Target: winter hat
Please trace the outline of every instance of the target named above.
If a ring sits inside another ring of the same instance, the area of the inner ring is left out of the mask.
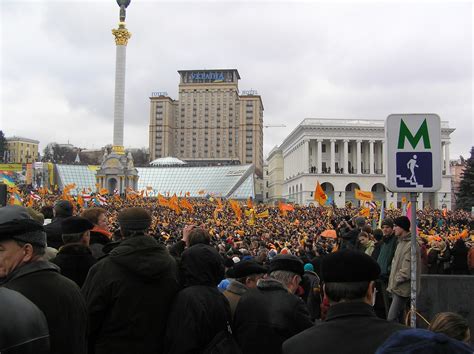
[[[220,292],[225,292],[223,291],[227,290],[228,285],[229,287],[230,282],[228,279],[223,279],[218,285],[217,287]]]
[[[405,216],[399,216],[401,217],[397,217],[394,221],[394,225],[401,227],[403,229],[408,232],[410,231],[410,228],[411,224],[409,219]]]
[[[62,234],[76,234],[83,233],[88,230],[91,230],[94,226],[90,221],[85,218],[77,216],[72,216],[65,219],[61,222]]]
[[[28,243],[42,247],[46,247],[46,235],[44,231],[43,225],[31,218],[26,208],[21,206],[8,206],[0,208],[0,240],[13,240]]]
[[[150,213],[146,210],[142,208],[138,207],[133,207],[129,208],[125,208],[119,213],[117,218],[121,229],[133,231],[142,231],[146,230],[150,227],[152,219]]]
[[[363,252],[346,249],[325,256],[322,260],[321,269],[321,278],[325,283],[334,282],[353,282],[370,281],[378,279],[381,270],[379,264],[374,259]]]
[[[304,270],[305,272],[308,271],[314,271],[314,268],[312,264],[310,263],[306,263],[304,266]]]
[[[55,204],[54,209],[56,216],[67,217],[72,216],[73,214],[73,207],[71,203],[69,201],[65,200],[60,200]]]
[[[268,253],[268,257],[270,261],[271,260],[277,255],[277,251],[275,249],[271,249]]]
[[[355,219],[355,223],[356,227],[362,228],[363,227],[366,225],[366,221],[364,217],[358,217]]]
[[[235,278],[233,279],[243,278],[255,274],[259,274],[266,273],[267,269],[259,264],[255,261],[251,260],[242,260],[234,265],[233,268],[229,269],[225,275],[229,278]]]
[[[440,333],[436,333],[423,329],[408,329],[396,332],[387,339],[384,344],[377,349],[376,354],[393,354],[397,353],[414,354],[429,354],[433,353],[440,354],[448,353],[467,354],[472,354],[472,349],[466,344]]]
[[[393,228],[394,224],[393,220],[390,218],[384,218],[381,224],[382,228],[384,225],[389,227],[392,228]]]
[[[304,272],[304,265],[302,261],[297,257],[293,255],[277,255],[271,260],[270,264],[270,268],[268,272],[271,273],[278,270],[287,271],[303,276]]]
[[[236,256],[232,258],[232,259],[235,264],[240,262],[240,258]]]

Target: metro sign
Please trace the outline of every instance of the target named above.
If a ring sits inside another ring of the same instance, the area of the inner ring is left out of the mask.
[[[386,185],[389,190],[395,192],[433,192],[441,189],[441,124],[439,116],[435,114],[393,114],[387,117],[385,124],[385,129],[387,149],[387,166]]]

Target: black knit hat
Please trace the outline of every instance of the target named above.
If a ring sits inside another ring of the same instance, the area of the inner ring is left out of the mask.
[[[124,209],[119,213],[117,218],[121,229],[133,231],[142,231],[146,230],[150,227],[152,219],[150,213],[144,209],[139,207],[133,207]]]
[[[401,227],[403,229],[408,232],[410,231],[411,222],[410,221],[407,216],[399,216],[401,217],[397,217],[394,221],[394,225]]]
[[[328,255],[323,257],[321,267],[321,276],[323,281],[327,283],[332,282],[356,282],[376,280],[380,274],[380,267],[374,259],[363,252],[345,249]]]
[[[393,220],[390,218],[384,218],[382,221],[381,226],[383,227],[385,225],[391,228],[393,228],[394,224]]]
[[[76,234],[83,233],[88,230],[91,230],[94,226],[90,221],[82,217],[76,216],[72,216],[70,217],[65,219],[61,222],[62,234]]]
[[[235,264],[226,273],[227,278],[243,278],[254,274],[258,274],[267,273],[267,268],[259,264],[253,260],[244,260],[246,261],[241,261]]]
[[[66,200],[60,200],[55,204],[54,209],[56,216],[67,217],[72,216],[73,214],[73,208],[72,203]]]
[[[296,256],[292,255],[278,255],[273,257],[270,263],[270,267],[268,272],[271,273],[279,270],[292,272],[301,276],[305,275],[304,274],[304,265],[302,261]]]

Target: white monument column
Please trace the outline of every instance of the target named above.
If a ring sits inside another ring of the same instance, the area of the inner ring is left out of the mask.
[[[330,173],[333,174],[335,173],[335,144],[336,140],[334,139],[330,139]]]
[[[344,163],[343,170],[344,174],[348,174],[349,173],[348,166],[348,146],[349,140],[345,139],[344,141],[343,139],[344,148],[343,146]]]
[[[357,157],[356,172],[358,174],[362,174],[361,165],[361,144],[362,140],[356,140],[356,159]]]
[[[317,139],[317,173],[322,173],[322,139]]]
[[[381,155],[382,167],[382,174],[385,174],[386,168],[386,163],[387,165],[386,159],[385,144],[385,140],[383,140],[381,146],[381,151],[382,157]]]
[[[446,175],[450,175],[450,153],[449,148],[450,142],[445,142],[445,153],[444,166],[446,173]]]
[[[308,140],[305,140],[303,143],[303,173],[309,173],[309,163],[310,165],[309,158],[309,144]]]
[[[372,176],[374,173],[374,140],[370,140],[369,143],[369,172]]]
[[[114,115],[113,151],[119,154],[124,154],[123,140],[124,124],[125,75],[126,59],[126,49],[128,40],[131,36],[125,26],[125,22],[119,22],[119,29],[113,29],[112,32],[115,38],[116,46],[116,60],[115,83]]]

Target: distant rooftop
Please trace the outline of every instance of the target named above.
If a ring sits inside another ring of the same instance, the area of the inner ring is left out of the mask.
[[[11,137],[7,137],[6,140],[9,141],[17,141],[26,142],[30,143],[39,144],[39,141],[37,140],[26,138],[17,136],[13,136]]]
[[[373,119],[343,119],[321,118],[305,118],[300,125],[305,126],[313,126],[317,125],[326,126],[353,126],[376,127],[384,127],[385,120]],[[449,128],[449,121],[441,121],[441,128]]]
[[[165,157],[163,158],[159,158],[154,160],[150,162],[150,165],[155,166],[175,166],[184,165],[187,163],[175,157]]]

